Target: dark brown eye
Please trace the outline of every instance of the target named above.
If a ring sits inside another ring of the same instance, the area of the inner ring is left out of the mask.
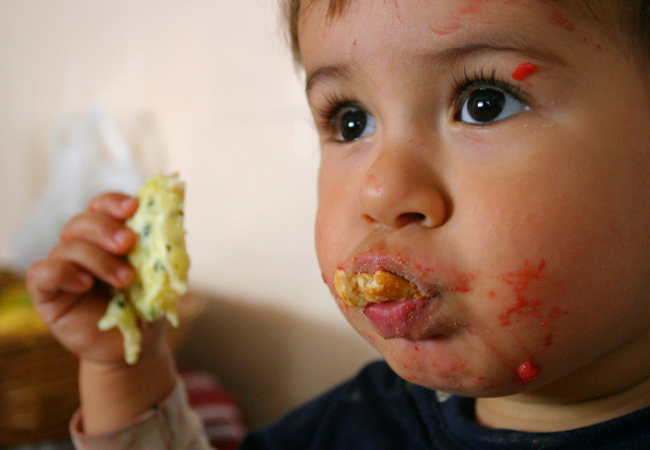
[[[343,111],[340,115],[338,121],[339,139],[346,142],[351,142],[374,133],[375,129],[375,122],[373,117],[364,111],[359,109],[349,109]]]
[[[473,92],[469,97],[467,101],[467,109],[469,114],[475,121],[484,123],[493,121],[498,118],[498,117],[503,110],[505,103],[505,95],[503,92],[487,88],[482,88]]]
[[[486,124],[499,121],[524,111],[528,109],[528,106],[506,93],[498,89],[485,87],[474,90],[469,95],[463,105],[460,115],[460,120],[464,122],[475,124]]]

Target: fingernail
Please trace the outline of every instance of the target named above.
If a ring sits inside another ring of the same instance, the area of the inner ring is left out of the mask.
[[[123,229],[116,231],[113,238],[116,243],[121,246],[126,245],[130,235],[129,231]]]
[[[117,273],[116,274],[119,280],[125,283],[129,283],[131,281],[132,277],[132,272],[130,268],[126,267],[121,267],[117,269]]]
[[[80,273],[82,274],[77,275],[77,282],[83,287],[87,286],[91,284],[93,280],[91,276],[85,273]]]
[[[129,197],[124,199],[120,202],[120,206],[122,209],[126,209],[130,208],[135,200],[132,198]]]

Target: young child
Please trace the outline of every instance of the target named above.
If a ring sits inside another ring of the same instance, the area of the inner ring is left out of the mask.
[[[650,1],[640,0],[603,1],[591,0],[293,0],[286,4],[296,58],[305,70],[307,98],[317,126],[322,152],[316,232],[317,253],[324,277],[342,311],[354,328],[380,351],[387,362],[372,364],[350,381],[297,410],[269,428],[253,433],[242,446],[247,449],[646,449],[650,447],[650,87]],[[78,448],[205,448],[200,426],[187,406],[168,348],[161,342],[161,325],[147,329],[140,363],[126,367],[118,332],[99,332],[95,326],[107,303],[97,281],[124,287],[133,277],[122,257],[133,246],[134,236],[122,223],[137,208],[133,198],[111,193],[94,200],[88,211],[69,222],[52,254],[29,271],[28,286],[41,315],[61,342],[80,357],[81,413],[72,423]],[[348,305],[334,283],[349,283],[355,274],[379,271],[398,275],[410,281],[416,293],[358,308]]]

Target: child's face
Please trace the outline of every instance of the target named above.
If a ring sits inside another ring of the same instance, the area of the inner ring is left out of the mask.
[[[399,1],[354,0],[344,16],[326,20],[326,1],[320,0],[303,13],[299,36],[308,83],[308,99],[319,128],[322,150],[316,240],[322,272],[333,293],[333,275],[337,266],[351,273],[387,270],[413,280],[429,298],[381,304],[360,312],[339,304],[349,322],[382,353],[396,372],[414,382],[446,391],[481,396],[504,395],[538,388],[537,393],[565,395],[569,386],[584,386],[570,395],[590,396],[621,388],[613,383],[623,369],[631,382],[650,372],[647,355],[650,321],[650,103],[640,70],[580,0],[569,2],[530,0],[421,0]]]

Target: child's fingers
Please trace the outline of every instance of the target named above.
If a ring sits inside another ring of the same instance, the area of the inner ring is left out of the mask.
[[[134,275],[134,270],[125,259],[118,257],[103,250],[99,247],[93,244],[80,239],[71,239],[73,240],[62,241],[53,249],[48,258],[52,260],[62,260],[75,263],[88,272],[106,283],[115,287],[126,287],[133,281]]]
[[[119,193],[112,192],[103,194],[91,200],[88,206],[88,211],[93,212],[102,212],[120,220],[125,220],[131,217],[137,209],[138,205],[138,200],[134,197]]]
[[[64,260],[43,260],[35,263],[30,267],[26,275],[26,286],[32,299],[42,300],[45,294],[50,294],[62,292],[77,294],[85,293],[91,289],[94,283],[93,277],[88,273],[75,264]]]
[[[97,245],[106,251],[121,255],[125,255],[132,249],[136,239],[135,233],[121,222],[110,216],[104,213],[96,212],[86,212],[71,219],[61,232],[61,240],[66,241],[74,239],[81,239]]]

